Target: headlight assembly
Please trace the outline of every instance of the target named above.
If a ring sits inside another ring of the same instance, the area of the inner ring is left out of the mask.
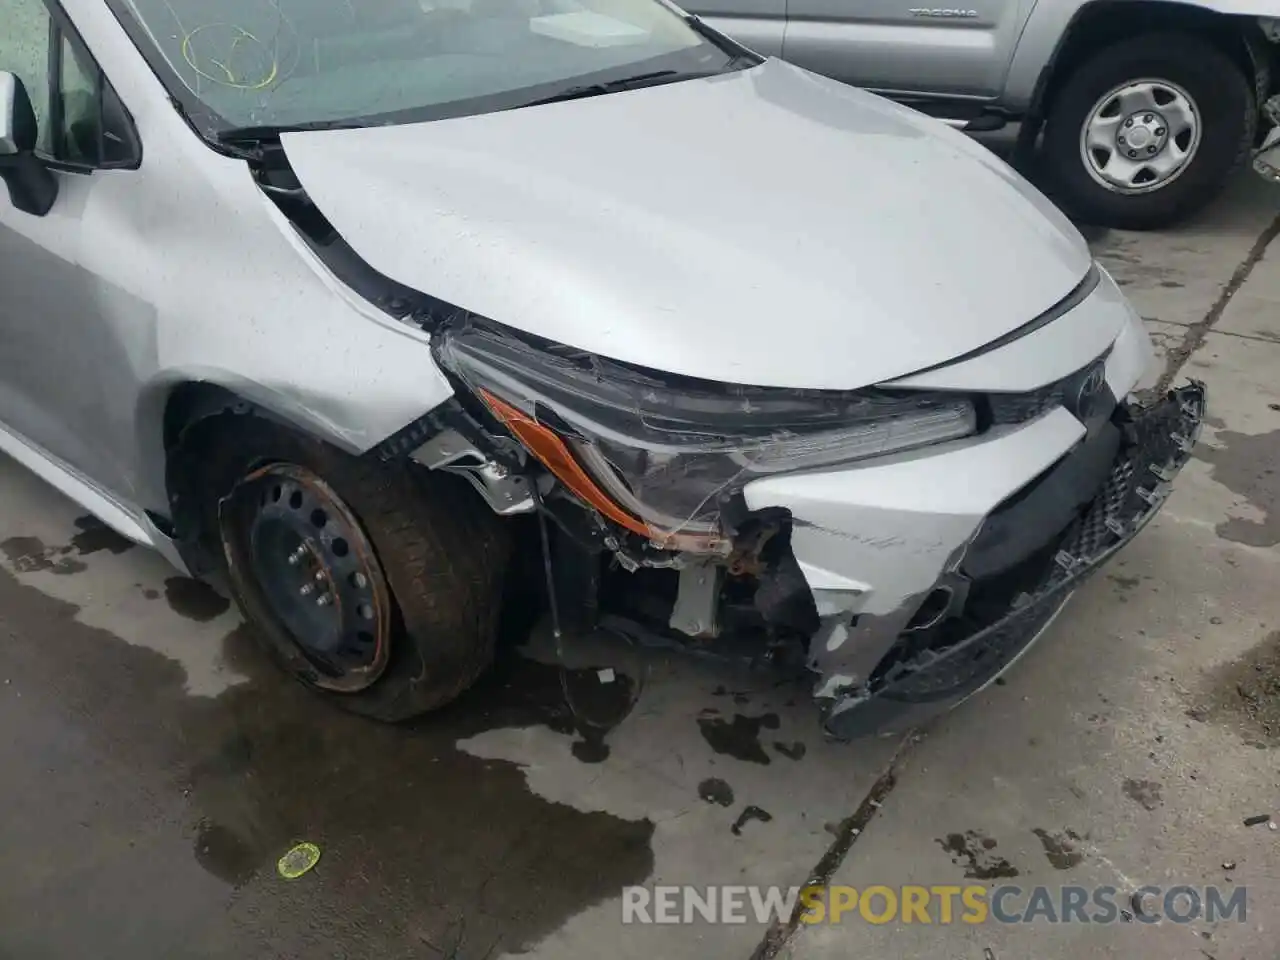
[[[445,334],[439,349],[441,362],[477,392],[493,412],[570,490],[609,518],[658,543],[669,546],[674,535],[708,541],[716,538],[721,501],[754,479],[771,474],[832,466],[960,438],[976,432],[974,404],[956,395],[876,390],[845,392],[796,390],[699,383],[649,374],[567,348],[535,346],[493,327],[473,325]]]

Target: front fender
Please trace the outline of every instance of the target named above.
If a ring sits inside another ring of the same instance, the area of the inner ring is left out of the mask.
[[[198,397],[181,415],[187,424],[226,411],[255,412],[353,454],[362,454],[449,398],[453,392],[425,346],[420,350],[403,348],[380,358],[371,374],[363,364],[344,371],[340,364],[300,363],[292,370],[277,359],[250,359],[253,351],[245,351],[246,364],[240,369],[194,365],[168,368],[156,375],[139,394],[135,419],[144,505],[157,512],[168,512],[165,470],[173,401],[181,394]]]
[[[1104,4],[1109,7],[1150,1],[1146,0],[1095,0],[1085,3],[1074,0],[1035,0],[1015,49],[1005,81],[1001,102],[1011,113],[1036,112],[1057,59],[1080,20]],[[1180,7],[1247,19],[1251,23],[1255,22],[1269,38],[1267,21],[1280,17],[1280,0],[1159,0],[1162,6]]]

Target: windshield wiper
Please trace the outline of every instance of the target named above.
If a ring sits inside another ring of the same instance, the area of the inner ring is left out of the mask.
[[[708,72],[692,72],[667,69],[617,79],[570,87],[555,94],[523,103],[521,106],[530,106],[579,99],[688,79],[694,79],[709,76]]]

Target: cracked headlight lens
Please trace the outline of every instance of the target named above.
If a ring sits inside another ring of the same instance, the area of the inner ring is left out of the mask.
[[[497,415],[571,490],[617,521],[620,513],[635,521],[624,525],[657,541],[676,533],[716,534],[721,502],[760,476],[832,466],[966,437],[976,431],[976,412],[970,399],[952,394],[877,390],[807,391],[710,383],[643,371],[563,347],[537,346],[492,327],[474,324],[445,334],[438,348],[441,362],[474,389]],[[582,489],[584,475],[597,486],[590,494]],[[602,509],[601,496],[617,510]]]

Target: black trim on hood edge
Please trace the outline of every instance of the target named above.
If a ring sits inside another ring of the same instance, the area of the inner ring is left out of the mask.
[[[1079,284],[1061,300],[1028,322],[982,346],[958,356],[895,378],[889,384],[960,364],[999,349],[1049,324],[1077,307],[1095,291],[1101,281],[1101,274],[1097,262],[1092,262],[1089,270]]]

